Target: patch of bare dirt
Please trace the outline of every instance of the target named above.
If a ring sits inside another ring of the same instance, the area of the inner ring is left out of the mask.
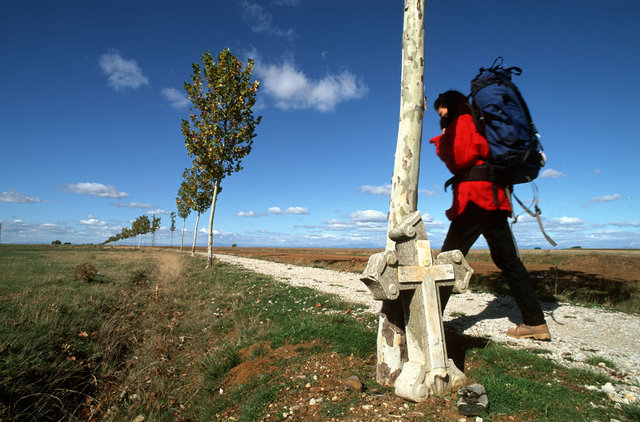
[[[326,346],[316,341],[312,341],[294,345],[286,345],[272,350],[267,343],[258,343],[240,351],[242,362],[227,375],[222,391],[230,390],[241,383],[270,378],[270,374],[277,374],[275,381],[281,387],[275,400],[269,404],[261,419],[265,421],[365,421],[369,420],[384,421],[456,421],[463,417],[456,409],[457,393],[431,397],[420,403],[409,402],[395,395],[392,389],[379,386],[375,380],[375,353],[365,358],[341,355],[335,352],[317,352]],[[239,420],[239,408],[233,407],[218,416],[222,420]],[[363,387],[361,391],[346,386],[344,381],[355,374],[362,381]],[[511,416],[496,415],[492,420],[501,421],[519,420]],[[478,363],[471,360],[466,363],[466,371]],[[468,383],[475,382],[469,378]]]

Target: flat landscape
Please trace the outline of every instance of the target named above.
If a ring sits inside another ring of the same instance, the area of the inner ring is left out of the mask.
[[[558,297],[607,305],[619,305],[630,301],[630,292],[640,288],[640,250],[594,250],[580,249],[558,250],[535,250],[521,250],[521,258],[532,276],[538,283],[538,291],[543,299],[548,300]],[[236,255],[304,266],[317,267],[341,271],[363,272],[370,256],[382,249],[340,249],[318,248],[263,248],[215,247],[214,253]],[[466,259],[474,270],[471,288],[486,288],[507,294],[506,287],[501,285],[500,271],[492,262],[488,250],[472,249]],[[206,252],[206,248],[198,248],[198,252]]]
[[[415,404],[397,397],[391,388],[378,385],[375,379],[377,317],[360,306],[308,287],[297,287],[219,260],[212,269],[204,269],[206,258],[173,249],[55,245],[0,245],[0,421],[280,421],[284,420],[339,421],[381,420],[392,421],[456,421],[463,417],[456,408],[457,393],[453,392]],[[615,361],[599,355],[588,362],[589,370],[564,367],[548,359],[544,344],[532,344],[527,350],[512,350],[488,339],[447,334],[447,341],[454,343],[468,381],[481,383],[488,389],[491,409],[480,416],[487,421],[547,420],[551,421],[604,420],[634,421],[640,419],[639,386],[618,385]],[[636,276],[640,263],[636,251],[571,251],[526,251],[522,256],[539,283],[539,290],[550,298],[571,299],[607,310],[616,308],[637,315],[640,292]],[[373,250],[341,249],[216,248],[216,254],[237,254],[312,266],[360,272]],[[468,259],[477,271],[472,285],[495,293],[504,289],[485,251],[473,251]],[[346,381],[358,377],[360,384]]]

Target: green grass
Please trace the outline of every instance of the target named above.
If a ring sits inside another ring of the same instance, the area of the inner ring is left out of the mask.
[[[606,420],[613,418],[621,420],[633,420],[638,411],[638,406],[625,406],[619,409],[614,408],[604,392],[586,390],[585,385],[602,385],[610,380],[605,376],[593,372],[577,369],[567,369],[527,351],[508,349],[490,342],[486,348],[474,350],[471,355],[475,368],[466,374],[472,377],[487,388],[490,404],[490,413],[482,416],[487,420],[504,415],[526,415],[525,420],[556,421]]]
[[[603,357],[597,356],[593,356],[584,361],[587,363],[594,366],[600,366],[600,364],[604,364],[607,368],[614,369],[615,369],[617,365],[611,360]]]
[[[171,421],[178,419],[255,421],[283,412],[281,397],[286,390],[291,397],[303,394],[309,378],[299,379],[290,374],[310,374],[303,369],[311,361],[336,354],[342,362],[353,359],[360,364],[348,370],[360,377],[368,388],[362,393],[346,393],[340,388],[340,401],[325,400],[317,407],[321,420],[343,419],[370,399],[397,400],[391,389],[375,385],[375,352],[377,316],[356,312],[358,305],[346,303],[311,289],[293,287],[237,267],[218,263],[210,270],[204,270],[204,259],[166,252],[103,249],[94,247],[0,246],[0,421],[86,420],[92,416],[114,420],[131,420],[142,414],[146,420]],[[515,351],[492,344],[485,348],[468,350],[468,377],[482,383],[489,392],[491,407],[484,420],[501,420],[503,414],[519,420],[637,420],[639,408],[626,406],[618,409],[600,392],[587,390],[584,385],[601,385],[608,381],[603,375],[560,367],[545,359],[546,350]],[[227,384],[227,379],[248,360],[264,360],[265,365],[240,384]],[[90,261],[99,272],[95,282],[74,280],[75,266]],[[452,405],[454,392],[448,400],[412,405],[416,410]],[[594,358],[593,365],[614,363]],[[288,351],[287,355],[277,355],[277,350]]]

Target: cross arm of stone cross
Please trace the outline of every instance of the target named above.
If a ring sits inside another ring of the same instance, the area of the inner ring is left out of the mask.
[[[453,285],[456,292],[466,292],[473,271],[460,251],[456,250],[440,253],[434,261],[419,210],[406,216],[397,227],[389,231],[389,237],[396,242],[396,249],[375,254],[371,256],[361,278],[362,282],[367,285],[375,300],[394,300],[398,298],[401,290],[412,290],[418,288],[427,275],[435,279],[438,285]]]
[[[456,250],[442,253],[434,260],[432,252],[420,214],[417,210],[405,216],[398,226],[389,231],[389,238],[395,242],[395,250],[387,251],[371,256],[361,279],[371,292],[374,299],[394,301],[403,309],[407,357],[394,383],[397,395],[415,401],[425,400],[430,394],[441,394],[464,383],[465,376],[447,356],[441,314],[441,309],[438,286],[453,285],[455,290],[461,292],[466,290],[473,272],[460,251]]]

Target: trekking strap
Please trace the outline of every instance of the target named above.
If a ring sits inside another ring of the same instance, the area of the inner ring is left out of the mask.
[[[535,213],[531,211],[531,209],[524,205],[516,195],[512,192],[507,189],[507,197],[511,203],[510,197],[511,193],[521,207],[532,217],[536,218],[539,228],[541,232],[547,241],[553,246],[557,246],[557,243],[546,233],[542,224],[541,217],[541,211],[538,205],[538,196],[537,189],[534,184],[534,205]],[[514,215],[514,224],[517,220],[517,216]]]

